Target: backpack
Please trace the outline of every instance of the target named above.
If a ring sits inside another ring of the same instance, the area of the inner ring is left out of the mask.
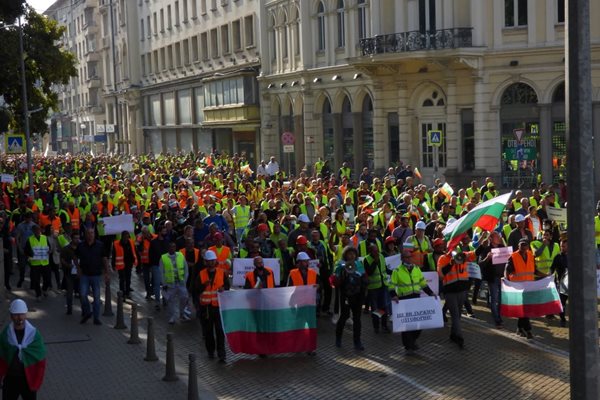
[[[363,289],[364,281],[362,275],[355,271],[349,272],[345,269],[344,269],[342,289],[345,296],[350,297],[355,296],[361,293]]]

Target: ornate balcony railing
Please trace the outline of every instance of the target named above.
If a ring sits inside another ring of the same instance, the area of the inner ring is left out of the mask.
[[[380,35],[370,38],[360,39],[360,46],[362,55],[373,55],[391,53],[398,53],[425,50],[432,50],[451,49],[465,47],[472,47],[472,28],[451,28],[425,32],[417,31]]]

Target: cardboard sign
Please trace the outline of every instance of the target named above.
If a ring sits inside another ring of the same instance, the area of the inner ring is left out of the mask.
[[[0,179],[2,183],[14,183],[14,175],[10,174],[1,174],[1,179]]]
[[[567,224],[567,209],[565,208],[557,208],[548,206],[547,208],[546,206],[546,211],[549,219],[554,221],[559,224]]]
[[[467,263],[467,267],[469,278],[480,280],[482,279],[481,270],[478,264],[473,262]]]
[[[392,301],[392,316],[393,332],[401,332],[418,330],[439,328],[443,327],[442,307],[438,299],[428,296],[429,297],[401,300],[397,303]]]
[[[135,229],[133,221],[133,216],[130,214],[123,214],[115,216],[107,217],[102,219],[104,226],[104,235],[111,235],[120,234],[124,231],[127,231],[133,234]]]
[[[233,278],[232,282],[233,286],[242,287],[244,286],[246,273],[254,270],[254,260],[251,258],[233,258]],[[265,267],[268,267],[272,269],[274,276],[274,280],[275,286],[279,286],[280,282],[280,267],[278,258],[264,258],[263,260]]]
[[[402,261],[401,260],[401,256],[400,254],[396,254],[385,258],[386,269],[391,270],[393,270],[399,267]]]
[[[507,247],[495,248],[491,249],[492,255],[492,263],[495,264],[506,264],[511,256],[513,252],[513,250],[511,246]]]
[[[429,287],[434,293],[435,295],[439,295],[439,276],[437,272],[423,272],[423,275]],[[428,295],[423,292],[421,292],[421,297],[428,297]]]

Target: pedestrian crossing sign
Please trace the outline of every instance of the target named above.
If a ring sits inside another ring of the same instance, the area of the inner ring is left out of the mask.
[[[5,137],[4,147],[7,154],[21,154],[25,152],[25,139],[24,135],[20,134],[10,134],[8,133],[4,135]]]
[[[441,147],[443,139],[443,134],[441,130],[429,130],[428,133],[427,140],[428,138],[427,145],[429,146]]]

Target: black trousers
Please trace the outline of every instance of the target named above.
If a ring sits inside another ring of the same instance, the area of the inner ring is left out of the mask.
[[[129,295],[131,291],[131,285],[132,267],[127,267],[127,266],[122,269],[118,270],[119,282],[119,290],[125,295]]]
[[[51,286],[51,275],[50,266],[48,265],[42,266],[38,265],[36,266],[30,266],[31,284],[33,290],[35,291],[36,297],[40,297],[42,293],[42,289],[45,293]],[[43,281],[43,286],[40,290],[40,279],[44,280]]]
[[[4,248],[5,253],[4,254],[4,285],[6,289],[7,289],[11,288],[10,281],[10,277],[12,274],[12,268],[13,262],[12,257],[12,253],[9,247],[9,249]]]
[[[225,340],[220,315],[219,308],[211,306],[200,306],[200,317],[206,349],[209,355],[214,353],[216,349],[219,358],[224,359],[226,355],[225,350]]]
[[[331,303],[332,293],[332,289],[329,280],[330,275],[329,271],[324,267],[319,276],[320,276],[321,289],[322,293],[321,300],[321,310],[324,312],[329,312]]]
[[[410,331],[402,332],[401,336],[403,345],[404,346],[406,350],[413,350],[415,349],[416,341],[420,335],[421,334],[421,330],[417,330],[415,331]]]
[[[530,319],[528,318],[518,318],[518,328],[523,330],[526,332],[531,331],[532,327],[531,326]]]
[[[37,392],[30,390],[25,376],[7,376],[4,378],[2,390],[2,400],[15,400],[19,399],[19,395],[23,400],[35,400],[37,397]]]
[[[563,320],[565,320],[566,316],[566,312],[568,297],[569,296],[561,293],[559,294],[561,303],[563,308],[563,310],[560,314],[560,318]]]
[[[71,274],[70,271],[63,270],[64,274],[64,280],[66,292],[66,297],[65,295],[66,300],[67,310],[72,311],[73,300],[74,292],[79,292],[79,278],[77,274]]]
[[[363,296],[359,294],[359,295],[348,297],[342,294],[340,298],[340,308],[341,306],[340,316],[336,326],[336,339],[341,339],[345,324],[350,315],[350,311],[352,311],[353,325],[353,339],[355,344],[361,341],[361,315],[362,307],[365,301]]]

